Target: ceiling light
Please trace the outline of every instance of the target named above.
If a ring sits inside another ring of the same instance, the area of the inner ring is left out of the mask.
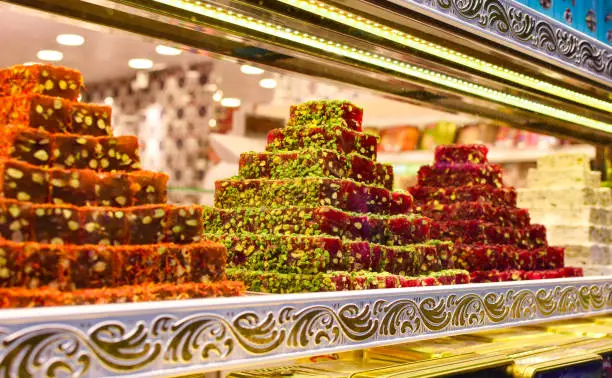
[[[241,100],[237,98],[223,98],[221,101],[221,105],[225,107],[231,107],[229,108],[238,107],[241,105]]]
[[[154,65],[152,60],[143,58],[137,58],[133,59],[130,59],[128,63],[129,67],[133,68],[134,69],[151,69]]]
[[[215,128],[217,126],[217,122],[216,119],[210,119],[209,121],[209,125],[211,128]]]
[[[60,61],[63,59],[63,55],[61,52],[54,50],[39,50],[37,54],[37,58],[41,60],[55,62]]]
[[[86,39],[82,36],[77,34],[61,34],[56,37],[57,44],[58,43],[67,46],[80,46],[84,44]]]
[[[113,97],[109,97],[111,96],[104,98],[103,102],[104,102],[105,105],[112,106],[114,104],[114,100]]]
[[[264,88],[271,89],[275,88],[277,85],[277,83],[275,79],[269,78],[264,79],[260,80],[259,85]]]
[[[241,68],[241,72],[248,75],[259,75],[265,72],[264,71],[264,70],[257,67],[255,67],[247,65],[242,65]]]
[[[161,45],[157,45],[156,48],[156,52],[161,55],[174,56],[180,55],[182,52],[182,50],[175,48],[167,46]]]
[[[220,102],[223,97],[223,92],[221,90],[217,90],[213,95],[212,97],[215,102]]]

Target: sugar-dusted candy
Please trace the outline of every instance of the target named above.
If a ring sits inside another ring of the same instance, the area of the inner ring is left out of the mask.
[[[22,94],[39,94],[62,97],[71,100],[77,100],[84,82],[82,75],[78,71],[63,67],[46,64],[36,64],[31,66],[18,65],[0,70],[0,97],[5,96],[14,96]]]

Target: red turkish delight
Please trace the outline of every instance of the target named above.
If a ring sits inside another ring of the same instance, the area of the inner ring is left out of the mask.
[[[78,134],[96,136],[111,136],[112,134],[111,122],[112,114],[112,109],[110,106],[87,104],[75,102],[70,106],[71,128],[73,133]]]
[[[50,64],[37,64],[29,66],[19,65],[0,70],[0,97],[7,96],[13,96],[32,93],[53,96],[57,96],[72,100],[77,100],[84,81],[82,75],[78,71],[63,67],[48,65]]]
[[[438,165],[440,163],[447,164],[462,163],[483,164],[487,163],[488,148],[484,145],[478,144],[474,144],[470,145],[441,145],[436,147],[435,152],[435,161]]]
[[[440,203],[469,202],[486,202],[493,206],[502,206],[515,207],[517,195],[515,189],[511,187],[492,188],[490,185],[457,186],[449,187],[423,186],[417,185],[408,189],[414,198],[416,204],[423,206]]]
[[[452,256],[453,263],[456,268],[470,271],[483,270],[507,270],[510,266],[510,262],[515,260],[514,253],[517,249],[515,246],[505,245],[488,245],[478,244],[474,245],[464,244],[456,244],[453,249]]]
[[[444,165],[423,166],[419,169],[418,176],[418,183],[422,186],[444,187],[451,186],[463,186],[486,185],[502,188],[502,170],[501,166],[492,164],[456,164],[443,166]]]
[[[564,267],[564,248],[560,247],[548,247],[546,248],[541,248],[535,251],[535,269],[539,270],[558,269]]]
[[[342,122],[336,120],[330,122],[324,126],[309,126],[287,127],[279,129],[274,129],[269,132],[267,142],[266,151],[276,152],[285,151],[293,151],[305,149],[328,149],[346,154],[355,153],[376,161],[378,138],[370,134],[353,131],[343,126]]]
[[[336,265],[332,265],[331,269],[336,270],[352,271],[361,270],[367,270],[371,268],[372,264],[371,247],[369,242],[344,242],[342,245],[342,259],[341,264]]]
[[[311,101],[296,105],[292,105],[290,109],[290,116],[288,126],[300,126],[302,127],[310,125],[315,126],[326,126],[330,121],[337,120],[342,120],[345,125],[350,129],[357,131],[361,131],[361,125],[363,117],[363,109],[346,101],[328,100]]]
[[[391,245],[402,245],[425,242],[430,239],[431,220],[429,218],[417,216],[393,216],[386,220],[389,232],[389,238],[386,244]]]
[[[413,197],[409,192],[399,191],[393,191],[392,194],[390,213],[392,215],[405,214],[409,213],[412,207],[413,201]]]
[[[491,206],[490,204],[478,202],[460,202],[449,204],[430,204],[416,207],[416,211],[421,214],[438,221],[469,220],[479,220],[485,222],[490,222],[498,224],[500,226],[523,227],[529,225],[530,220],[528,211],[524,209]]]

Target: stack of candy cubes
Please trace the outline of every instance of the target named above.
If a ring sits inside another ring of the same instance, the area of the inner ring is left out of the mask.
[[[416,211],[436,221],[432,237],[454,242],[452,261],[455,267],[471,271],[471,282],[489,282],[582,276],[582,269],[564,267],[564,248],[548,246],[545,226],[531,223],[528,211],[516,207],[517,194],[515,188],[503,186],[501,166],[488,163],[487,157],[488,149],[483,145],[450,145],[437,147],[435,153],[435,164],[421,167],[418,173],[418,185],[409,189],[414,198]]]
[[[113,136],[110,107],[76,102],[83,85],[81,73],[70,69],[46,65],[16,66],[0,71],[0,223],[0,308],[142,301],[238,295],[245,289],[241,283],[226,281],[225,271],[227,252],[223,245],[202,239],[202,208],[194,206],[170,206],[166,204],[168,175],[140,170],[138,140],[131,136]]]
[[[244,281],[249,291],[280,293],[372,289],[463,283],[470,281],[468,271],[452,269],[451,252],[452,243],[431,239],[432,220],[423,216],[410,214],[413,200],[409,192],[392,192],[393,171],[391,166],[376,162],[377,138],[361,131],[362,109],[346,101],[318,101],[292,106],[287,127],[269,132],[266,152],[249,152],[241,155],[238,177],[216,182],[215,208],[205,208],[204,223],[206,237],[224,243],[228,250],[228,276],[232,279]]]

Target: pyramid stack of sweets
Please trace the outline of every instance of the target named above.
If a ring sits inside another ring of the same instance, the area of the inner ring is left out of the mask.
[[[139,301],[237,295],[244,290],[243,284],[226,281],[225,268],[228,253],[223,245],[202,239],[202,211],[200,207],[166,205],[168,175],[140,170],[137,138],[130,136],[113,136],[111,124],[111,108],[76,102],[84,81],[80,73],[70,69],[47,65],[13,66],[0,72],[0,308]]]
[[[344,101],[318,101],[292,106],[288,127],[270,131],[266,152],[241,154],[239,176],[216,182],[215,208],[205,209],[204,227],[207,237],[224,243],[228,250],[228,277],[246,282],[247,290],[278,293],[367,289],[463,283],[469,280],[467,271],[453,270],[450,258],[451,243],[432,240],[430,236],[432,221],[426,217],[410,214],[413,198],[408,192],[392,192],[393,171],[391,166],[376,161],[377,138],[361,131],[362,109]]]
[[[583,267],[585,275],[612,274],[612,229],[610,225],[612,221],[612,196],[610,188],[600,187],[601,173],[590,170],[589,155],[578,153],[556,153],[537,159],[537,169],[530,169],[528,173],[528,188],[519,190],[518,195],[519,206],[529,209],[532,220],[546,225],[548,232],[548,242],[564,246],[566,263]]]
[[[418,185],[409,189],[414,197],[416,211],[437,221],[432,237],[454,242],[453,261],[455,267],[471,271],[472,282],[495,282],[499,281],[565,277],[582,275],[581,269],[564,267],[564,248],[548,246],[545,226],[531,223],[528,211],[516,207],[516,189],[502,185],[502,170],[499,165],[489,164],[487,158],[488,149],[483,145],[449,145],[436,147],[434,164],[421,167],[418,173]]]

